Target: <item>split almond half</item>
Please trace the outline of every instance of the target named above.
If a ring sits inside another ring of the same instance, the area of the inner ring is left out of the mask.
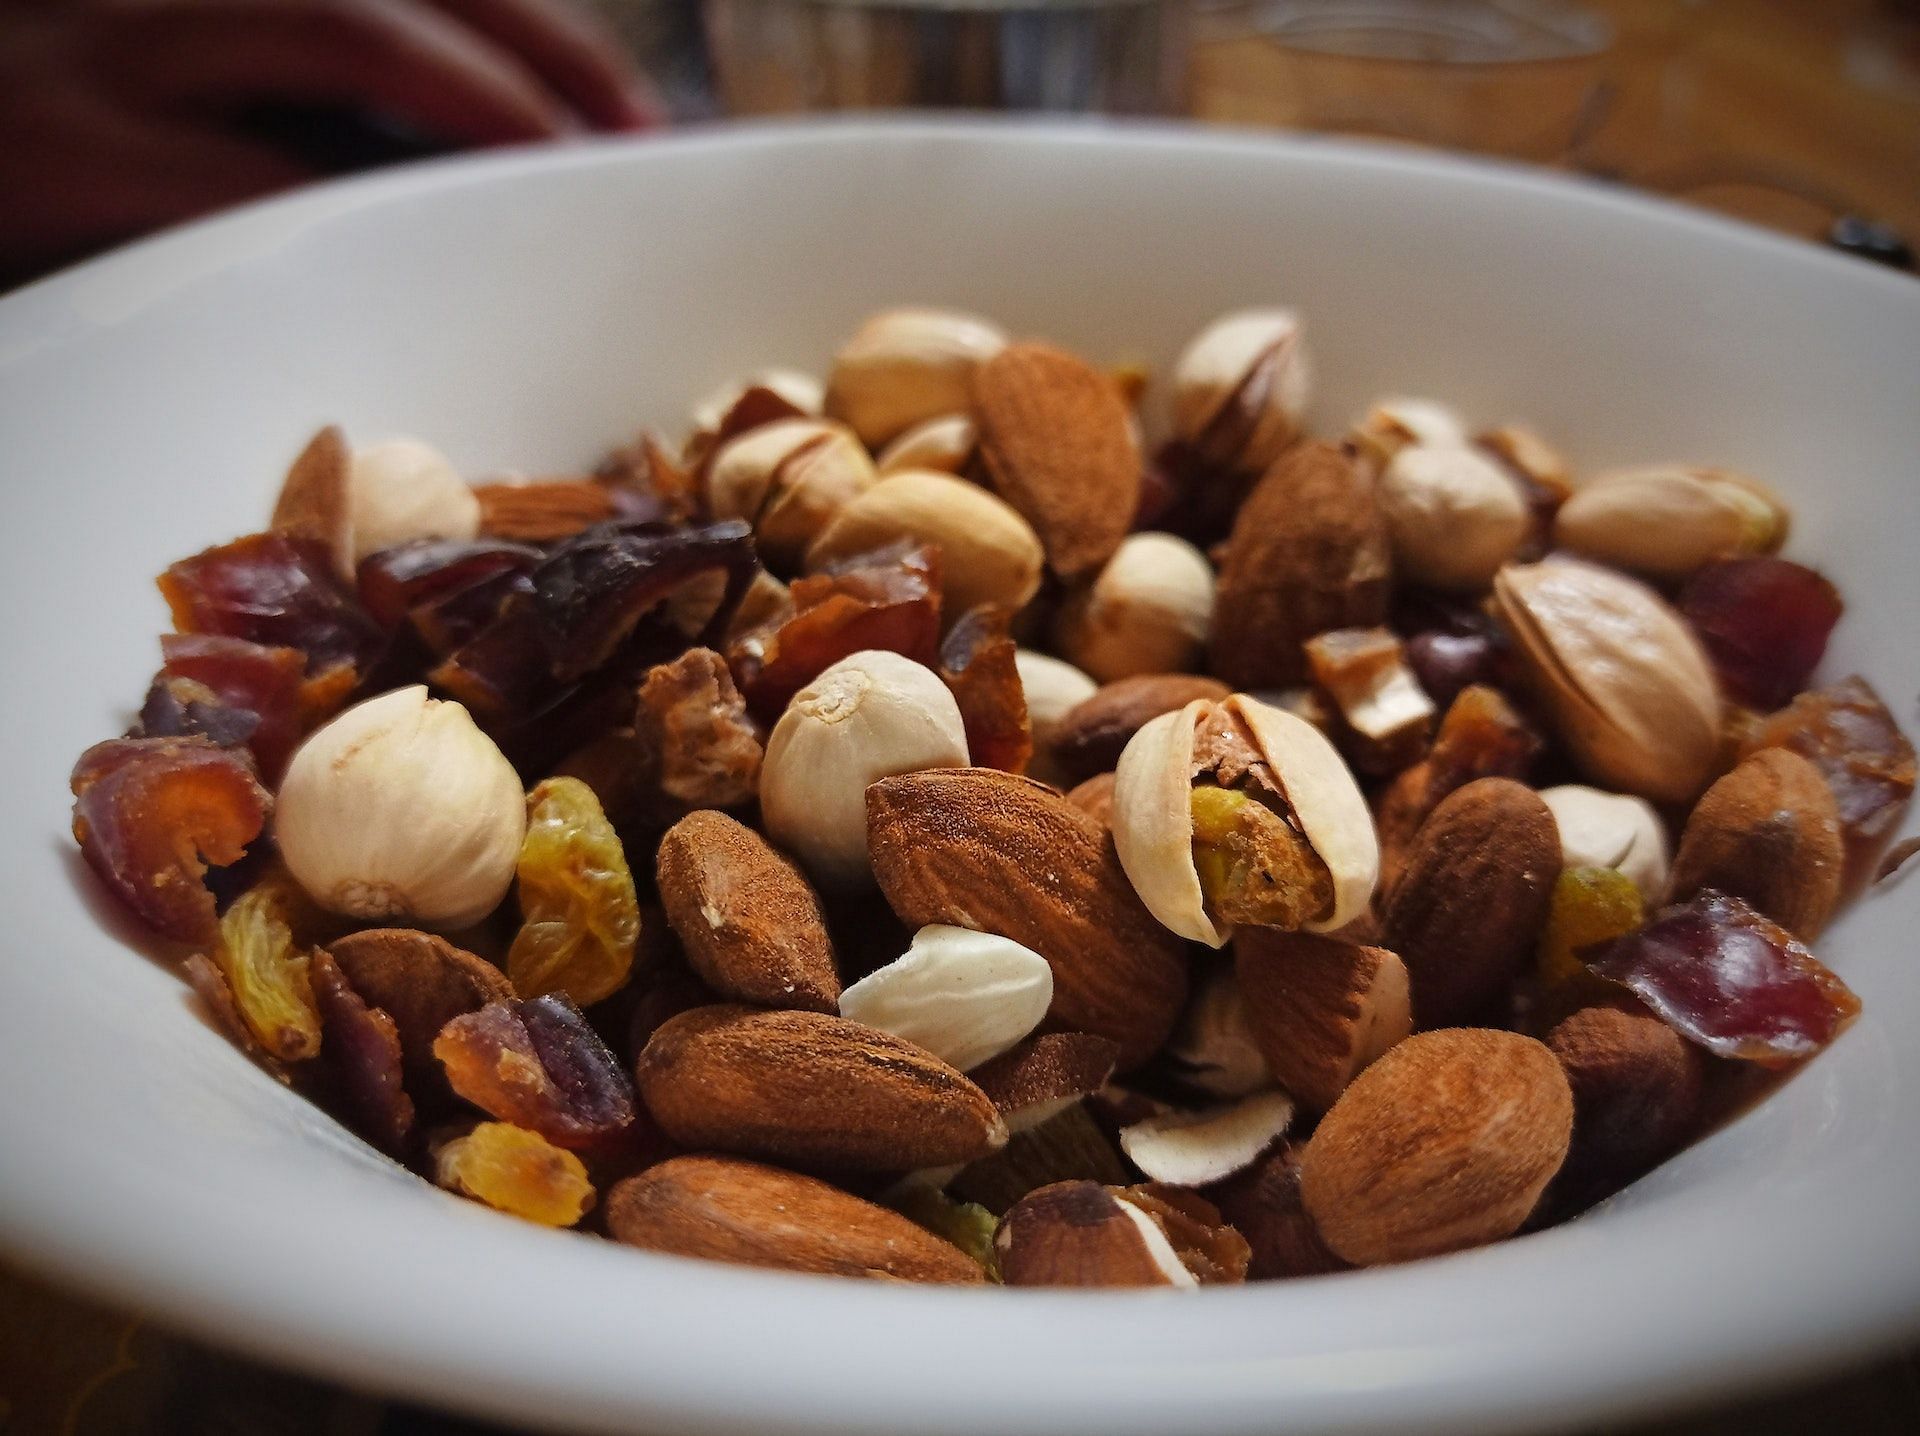
[[[1384,949],[1315,935],[1246,928],[1234,936],[1235,974],[1244,1002],[1247,1023],[1275,1080],[1311,1111],[1327,1110],[1357,1074],[1412,1032],[1408,975],[1398,956]]]

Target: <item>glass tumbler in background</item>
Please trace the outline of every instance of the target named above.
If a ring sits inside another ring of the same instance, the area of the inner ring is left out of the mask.
[[[725,113],[737,116],[820,110],[887,108],[995,109],[1120,114],[1154,114],[1180,110],[1185,66],[1185,6],[1178,0],[704,0],[708,40],[718,95]]]
[[[1383,137],[1439,147],[1544,161],[1561,157],[1576,140],[1588,107],[1599,93],[1602,60],[1613,33],[1606,18],[1561,0],[1215,0],[1197,6],[1189,78],[1191,112],[1198,119]]]

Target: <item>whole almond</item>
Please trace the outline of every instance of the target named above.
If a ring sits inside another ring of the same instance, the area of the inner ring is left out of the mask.
[[[1050,754],[1059,771],[1071,782],[1078,783],[1113,769],[1132,736],[1149,721],[1200,699],[1218,701],[1230,696],[1230,690],[1216,679],[1184,674],[1158,674],[1127,677],[1104,685],[1068,710],[1054,729]]]
[[[954,1284],[983,1283],[983,1269],[959,1249],[897,1214],[814,1178],[740,1159],[698,1155],[673,1157],[615,1185],[606,1196],[606,1221],[618,1241],[649,1250],[755,1266],[830,1275]]]
[[[965,1163],[999,1149],[1008,1139],[1005,1124],[983,1092],[954,1068],[903,1040],[847,1019],[808,1012],[759,1011],[732,1004],[683,1012],[657,1028],[637,1061],[636,1080],[648,1109],[665,1133],[680,1144],[807,1167],[887,1171]]]
[[[613,489],[592,479],[515,483],[500,483],[478,486],[474,491],[480,505],[480,532],[493,537],[528,542],[548,542],[572,536],[596,523],[615,517],[616,505]]]
[[[1385,913],[1385,946],[1400,956],[1409,974],[1414,1022],[1421,1028],[1444,1027],[1472,1018],[1498,998],[1527,964],[1547,915],[1553,884],[1561,868],[1557,829],[1550,810],[1532,789],[1510,779],[1484,778],[1464,785],[1442,801],[1419,829]]]
[[[1108,560],[1125,537],[1138,504],[1142,462],[1126,404],[1112,379],[1073,355],[1050,345],[1029,342],[1010,345],[978,367],[972,384],[981,455],[996,490],[1031,523],[1040,536],[1052,570],[1068,581],[1092,574]]]
[[[1098,774],[1075,786],[1067,794],[1068,799],[1103,826],[1110,827],[1113,808],[1116,773],[1109,771]]]
[[[1401,1043],[1358,1077],[1318,1125],[1301,1158],[1301,1197],[1323,1240],[1342,1259],[1363,1266],[1411,1260],[1495,1241],[1518,1230],[1567,1156],[1573,1121],[1573,1098],[1560,1064],[1543,1044],[1518,1034],[1484,1029],[1447,1029],[1420,1034]]]
[[[270,522],[272,531],[324,543],[336,569],[345,577],[352,577],[353,532],[348,487],[350,452],[340,427],[331,425],[321,429],[295,459],[285,478]]]
[[[1370,477],[1353,455],[1333,444],[1309,442],[1286,452],[1257,484],[1238,513],[1219,578],[1210,644],[1210,671],[1238,690],[1288,687],[1303,682],[1307,671],[1302,645],[1307,638],[1332,629],[1373,627],[1385,622],[1389,590],[1389,553],[1385,528],[1375,504]]]
[[[1310,934],[1249,927],[1240,929],[1234,937],[1235,977],[1244,1001],[1249,1028],[1274,1079],[1311,1111],[1326,1111],[1358,1073],[1411,1032],[1409,977],[1398,956],[1386,949]]]
[[[499,968],[435,935],[410,929],[371,929],[349,934],[328,945],[330,953],[356,994],[369,1006],[384,1010],[394,1022],[410,1079],[424,1076],[429,1082],[445,1084],[432,1050],[434,1041],[448,1021],[498,1000],[511,1000],[516,994],[507,976]]]
[[[832,947],[818,898],[795,864],[751,829],[720,812],[703,809],[683,818],[662,837],[656,859],[660,901],[694,971],[723,998],[764,1006],[836,1013],[840,989]]]
[[[1741,898],[1806,942],[1816,938],[1838,903],[1846,859],[1835,800],[1820,772],[1798,754],[1780,747],[1758,751],[1707,789],[1687,821],[1672,868],[1669,901],[1683,902],[1708,886]]]
[[[1001,935],[1040,953],[1054,970],[1054,995],[1046,1026],[1107,1036],[1121,1045],[1120,1069],[1138,1066],[1164,1043],[1184,1003],[1187,981],[1184,947],[1145,910],[1121,867],[1106,830],[1055,790],[1031,780],[986,768],[929,770],[882,779],[867,789],[869,845],[876,877],[894,911],[911,927],[945,923]]]

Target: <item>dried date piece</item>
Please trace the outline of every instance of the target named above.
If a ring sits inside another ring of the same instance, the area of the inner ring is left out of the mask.
[[[657,768],[657,787],[669,798],[692,809],[740,807],[756,795],[764,747],[724,659],[710,648],[692,648],[678,658],[650,669],[641,683],[634,735]]]
[[[212,956],[250,1033],[263,1049],[284,1063],[315,1057],[321,1046],[321,1023],[309,972],[310,954],[296,942],[291,917],[297,900],[290,878],[274,874],[235,900],[221,917]]]
[[[141,733],[147,737],[201,732],[222,746],[246,745],[253,753],[262,776],[268,784],[275,783],[310,722],[329,714],[303,712],[303,656],[296,648],[263,646],[243,639],[201,634],[173,634],[162,637],[163,666],[142,712]],[[225,734],[240,733],[232,742],[222,741]]]
[[[362,675],[369,671],[384,645],[383,635],[337,576],[325,546],[312,540],[271,533],[248,536],[173,564],[157,581],[178,631],[242,638],[261,645],[293,647],[305,654],[308,676],[317,677],[342,666]]]
[[[1748,556],[1713,562],[1692,575],[1680,597],[1679,610],[1695,629],[1730,699],[1765,712],[1779,707],[1804,688],[1824,654],[1830,635],[1845,607],[1832,582],[1808,567],[1774,556]]]
[[[389,1155],[401,1155],[414,1128],[415,1108],[403,1085],[402,1055],[396,1024],[389,1014],[366,1003],[352,987],[330,954],[322,948],[313,955],[311,970],[312,990],[323,1029],[325,1062],[338,1077],[356,1130]]]
[[[590,788],[575,778],[557,777],[542,781],[530,795],[528,827],[517,866],[518,898],[524,921],[507,958],[507,973],[517,992],[530,998],[563,991],[577,1003],[589,1006],[619,990],[629,979],[640,929],[635,884],[619,839]]]
[[[700,506],[695,478],[652,433],[643,430],[629,443],[610,452],[596,468],[593,476],[616,493],[623,519],[681,524],[694,518]]]
[[[442,1145],[435,1153],[435,1181],[441,1186],[513,1216],[544,1225],[563,1228],[576,1225],[593,1205],[595,1194],[582,1162],[572,1153],[552,1145],[537,1133],[504,1123],[481,1123],[469,1132]]]
[[[203,737],[114,739],[92,746],[80,757],[72,774],[74,836],[91,867],[134,916],[163,936],[186,942],[211,943],[217,935],[215,900],[204,881],[208,867],[237,863],[261,832],[271,807],[270,795],[256,780],[251,759],[245,753],[217,747]]]
[[[1011,636],[1011,612],[1002,608],[981,605],[959,617],[941,644],[938,671],[960,708],[969,753],[974,764],[1014,773],[1023,773],[1034,750],[1024,690],[1015,662],[1016,646]]]
[[[434,1041],[433,1050],[455,1092],[491,1116],[529,1129],[560,1146],[578,1151],[603,1147],[633,1126],[636,1115],[633,1087],[626,1072],[564,993],[522,1001],[500,1001],[451,1020]]]
[[[1324,1245],[1300,1197],[1299,1144],[1289,1143],[1250,1168],[1207,1190],[1223,1217],[1250,1245],[1250,1260],[1246,1274],[1249,1280],[1270,1280],[1327,1274],[1351,1268]]]
[[[1667,908],[1641,929],[1617,942],[1590,965],[1593,972],[1628,988],[1676,1031],[1716,1055],[1779,1068],[1818,1052],[1839,1035],[1859,1013],[1860,999],[1783,928],[1759,914],[1741,900],[1707,888],[1686,904]]]
[[[416,539],[368,556],[358,567],[357,585],[360,601],[374,621],[389,631],[399,627],[411,612],[505,575],[530,574],[543,557],[542,550],[530,544],[493,539]]]

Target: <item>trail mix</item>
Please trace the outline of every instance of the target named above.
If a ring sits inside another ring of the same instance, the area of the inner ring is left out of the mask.
[[[1525,427],[1476,431],[1438,401],[1382,399],[1332,441],[1307,435],[1308,348],[1291,311],[1240,311],[1205,328],[1170,372],[1170,436],[1146,448],[1142,370],[1107,370],[964,313],[894,309],[869,319],[833,359],[828,383],[770,372],[703,403],[677,448],[646,432],[585,475],[470,484],[429,446],[316,435],[288,472],[268,528],[180,561],[158,579],[174,621],[137,722],[75,765],[74,836],[126,911],[173,945],[211,1015],[254,1060],[431,1182],[502,1211],[660,1251],[811,1272],[949,1283],[1182,1286],[1317,1274],[1463,1249],[1571,1217],[1667,1158],[1752,1088],[1751,1075],[1804,1062],[1845,1031],[1860,1003],[1814,949],[1896,830],[1914,786],[1914,751],[1863,678],[1809,687],[1843,605],[1825,577],[1782,556],[1787,508],[1747,475],[1675,462],[1583,476]]]

